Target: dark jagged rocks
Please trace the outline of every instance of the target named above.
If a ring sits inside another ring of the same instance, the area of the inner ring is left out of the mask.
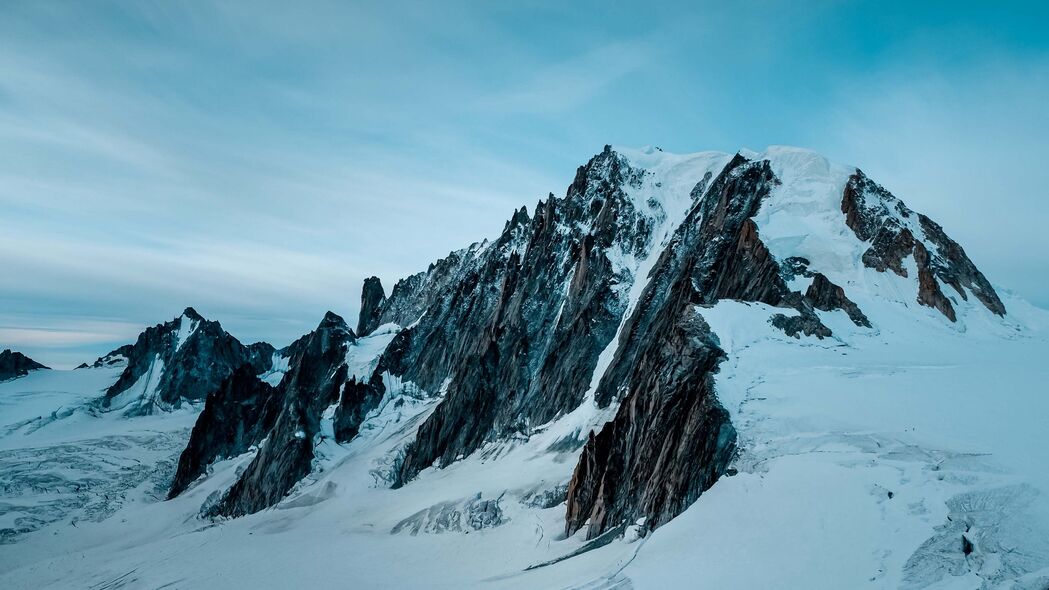
[[[623,158],[608,147],[579,170],[564,199],[542,201],[530,217],[524,209],[517,211],[495,243],[457,255],[458,265],[449,276],[442,261],[421,284],[444,285],[444,292],[422,309],[400,302],[397,287],[387,303],[390,310],[415,309],[416,317],[397,317],[384,310],[384,321],[411,322],[420,317],[405,377],[433,392],[448,379],[445,399],[422,425],[414,442],[407,448],[396,484],[402,484],[433,463],[446,464],[477,449],[485,442],[521,432],[579,406],[600,353],[614,336],[627,302],[615,285],[632,281],[635,277],[618,275],[608,256],[612,247],[637,257],[650,246],[653,221],[638,209],[626,190],[640,185],[644,172],[630,168]]]
[[[133,343],[119,347],[103,356],[95,360],[91,367],[98,368],[121,365],[127,363],[134,348]]]
[[[263,440],[275,422],[280,401],[275,388],[260,380],[252,366],[245,364],[223,381],[217,390],[209,394],[205,406],[194,427],[187,447],[180,456],[176,473],[167,497],[173,498],[180,494],[215,461],[239,455]]]
[[[776,264],[758,238],[751,217],[756,213],[762,200],[777,182],[767,163],[753,163],[738,154],[712,183],[701,183],[693,191],[697,201],[656,263],[636,309],[624,326],[615,357],[601,379],[596,392],[596,400],[602,408],[625,396],[627,383],[637,368],[647,342],[669,326],[666,315],[682,311],[684,303],[711,304],[724,297],[779,305],[788,291]]]
[[[3,381],[27,375],[33,370],[50,369],[19,352],[13,351],[9,349],[5,349],[0,355],[0,381]]]
[[[208,509],[209,514],[217,516],[239,516],[255,512],[278,503],[311,469],[323,411],[337,402],[332,420],[336,442],[347,442],[356,436],[367,414],[378,405],[386,391],[382,374],[389,372],[404,373],[403,358],[411,343],[412,330],[401,330],[381,354],[369,381],[349,378],[345,355],[357,339],[341,317],[329,311],[317,328],[279,353],[290,358],[289,370],[275,389],[260,381],[250,366],[243,367],[210,396],[193,432],[189,446],[183,454],[170,496],[175,497],[214,460],[240,454],[254,445],[262,445],[258,453],[220,502]]]
[[[989,282],[968,257],[961,246],[945,234],[942,227],[924,215],[918,214],[919,222],[925,236],[935,247],[938,256],[931,256],[929,265],[930,269],[937,279],[953,287],[963,299],[967,298],[963,288],[970,290],[986,308],[1000,316],[1004,316],[1006,312],[1004,305]]]
[[[777,181],[767,162],[751,162],[738,154],[712,183],[695,187],[700,197],[656,265],[636,311],[627,322],[614,360],[599,383],[596,400],[603,406],[622,399],[616,418],[588,440],[569,486],[565,530],[570,535],[588,523],[587,538],[593,538],[617,526],[643,517],[652,529],[681,512],[718,478],[727,466],[735,444],[735,432],[714,394],[712,376],[723,354],[696,307],[728,298],[780,305],[788,291],[777,264],[760,241],[751,218]]]
[[[368,413],[378,405],[385,392],[385,388],[380,375],[367,381],[358,381],[352,377],[343,387],[339,405],[333,418],[333,431],[336,442],[342,443],[350,441],[359,433],[359,429]]]
[[[812,281],[804,294],[797,292],[787,293],[782,303],[797,310],[798,315],[775,314],[770,319],[771,325],[798,339],[803,335],[824,338],[833,334],[822,322],[814,310],[828,311],[843,310],[854,324],[861,327],[872,327],[870,322],[859,306],[847,297],[843,288],[833,283],[823,274],[809,270],[809,260],[799,257],[789,257],[780,264],[781,275],[786,282],[799,277],[811,277]]]
[[[709,328],[693,307],[686,317],[675,319],[670,332],[652,340],[639,359],[644,369],[633,374],[627,395],[614,418],[598,434],[591,433],[570,481],[567,498],[566,534],[571,535],[586,526],[586,538],[592,539],[607,531],[643,518],[645,527],[651,529],[665,523],[689,506],[724,473],[734,452],[736,436],[728,415],[714,396],[713,372],[723,354],[713,341]]]
[[[192,308],[187,308],[181,316],[172,321],[147,328],[133,345],[122,347],[97,361],[95,365],[121,362],[121,357],[126,359],[127,365],[114,385],[107,390],[102,400],[103,409],[123,409],[132,414],[146,414],[158,409],[178,408],[183,401],[201,401],[236,369],[245,364],[251,364],[259,374],[272,366],[273,347],[263,343],[245,346],[221,328],[219,323],[206,320]]]
[[[314,439],[319,430],[320,417],[326,407],[338,401],[340,390],[347,379],[346,348],[357,339],[343,319],[329,311],[315,330],[292,346],[296,349],[290,361],[290,369],[279,384],[280,409],[274,424],[258,453],[221,501],[210,510],[213,515],[238,516],[253,513],[273,505],[280,501],[295,484],[311,471]]]
[[[801,309],[796,315],[788,315],[780,313],[775,314],[770,318],[770,322],[773,327],[781,330],[789,336],[800,338],[802,335],[822,339],[833,335],[831,331],[811,309]]]
[[[361,306],[356,334],[360,337],[366,336],[376,329],[379,325],[382,309],[386,301],[385,292],[379,278],[374,276],[366,279],[362,289]]]
[[[870,246],[862,258],[864,265],[882,272],[890,270],[901,276],[908,276],[903,260],[912,255],[917,268],[919,288],[917,302],[936,309],[952,321],[956,320],[954,306],[939,286],[941,282],[950,285],[964,301],[968,298],[966,290],[970,291],[991,312],[1004,316],[1006,310],[994,289],[968,257],[960,246],[946,235],[940,226],[925,216],[914,212],[885,189],[868,178],[859,169],[849,179],[844,190],[841,206],[847,224],[861,241],[870,241]]]
[[[921,304],[936,309],[953,322],[956,321],[956,314],[951,302],[943,293],[938,282],[935,277],[930,264],[930,255],[924,245],[919,242],[915,242],[913,248],[914,259],[918,269],[918,282],[919,286],[917,300]],[[964,297],[964,291],[958,290]]]
[[[816,310],[829,311],[840,309],[844,310],[851,320],[858,326],[871,328],[871,324],[869,320],[856,304],[847,297],[843,288],[833,283],[822,273],[815,273],[812,282],[806,292],[805,297]]]

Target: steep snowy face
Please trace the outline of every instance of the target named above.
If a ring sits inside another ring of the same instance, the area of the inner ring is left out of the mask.
[[[817,271],[862,298],[874,301],[894,301],[906,305],[914,302],[937,310],[954,323],[959,319],[956,312],[959,306],[968,307],[969,294],[992,313],[1002,316],[1006,311],[994,289],[957,243],[948,237],[940,226],[926,216],[914,211],[858,169],[834,164],[811,151],[785,147],[773,147],[751,157],[769,161],[781,184],[766,201],[755,219],[765,241],[779,261],[793,261],[806,277]],[[943,290],[943,284],[952,287],[948,293]]]
[[[249,365],[259,374],[272,369],[276,350],[265,342],[245,346],[222,329],[219,323],[206,320],[190,307],[182,315],[169,322],[148,328],[139,337],[135,344],[121,347],[96,361],[93,367],[116,366],[126,367],[115,384],[108,388],[102,400],[103,409],[120,410],[132,415],[177,408],[185,401],[201,401],[218,387],[221,381],[242,365]]]

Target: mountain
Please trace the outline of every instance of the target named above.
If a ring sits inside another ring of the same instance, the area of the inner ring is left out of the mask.
[[[182,403],[202,401],[226,378],[243,365],[250,365],[256,374],[263,374],[274,366],[277,351],[268,343],[258,343],[246,346],[223,330],[220,323],[206,320],[192,308],[187,308],[180,316],[171,321],[148,328],[141,334],[133,345],[125,345],[96,360],[92,367],[123,366],[124,370],[116,382],[106,390],[101,403],[105,410],[121,410],[130,414],[141,414],[180,407]]]
[[[815,312],[841,310],[858,327],[871,328],[871,322],[850,295],[866,269],[917,279],[913,300],[957,321],[954,304],[940,286],[949,285],[963,302],[971,294],[993,314],[1006,313],[997,294],[960,247],[927,217],[916,214],[860,171],[841,169],[808,152],[774,149],[764,155],[700,154],[681,158],[654,152],[627,157],[608,146],[578,172],[565,197],[540,201],[532,217],[524,208],[514,214],[496,240],[471,246],[398,283],[387,298],[377,278],[365,281],[358,329],[365,334],[386,323],[405,327],[391,374],[444,397],[405,450],[390,485],[401,487],[431,465],[445,466],[491,442],[529,436],[538,427],[588,404],[615,415],[595,432],[576,431],[555,444],[560,448],[583,450],[567,492],[566,534],[586,526],[588,539],[644,518],[648,529],[663,524],[685,509],[727,469],[736,448],[736,430],[716,395],[712,377],[726,356],[700,310],[723,300],[755,302],[783,309],[770,315],[770,322],[791,336],[825,338],[834,335]],[[308,451],[293,461],[285,456],[290,448],[309,447],[325,407],[338,403],[341,413],[367,414],[380,396],[371,385],[348,381],[336,352],[315,368],[307,356],[292,363],[308,363],[311,378],[284,402],[283,421],[270,442],[281,454],[260,453],[253,465],[268,476],[256,478],[256,501],[220,512],[242,514],[270,506],[308,472]],[[808,197],[810,184],[832,181],[843,187],[822,213],[837,216],[826,225],[827,236],[808,235],[813,244],[766,243],[756,217],[766,208],[774,236],[790,208],[811,204],[778,198],[773,210],[764,204],[776,193]],[[851,260],[828,260],[828,256],[847,256],[850,249],[864,252]],[[353,334],[340,324],[339,334]]]
[[[406,326],[371,375],[349,375],[343,357],[357,336],[335,315],[327,316],[276,391],[264,394],[270,405],[233,417],[236,433],[255,433],[229,449],[201,453],[210,459],[232,456],[267,438],[259,454],[214,512],[231,516],[249,513],[275,504],[308,472],[323,413],[329,407],[336,441],[352,440],[360,422],[384,395],[383,371],[443,397],[404,450],[389,483],[401,487],[431,465],[445,466],[493,442],[531,435],[537,427],[588,405],[611,418],[595,431],[575,430],[552,447],[582,452],[566,492],[566,535],[585,527],[590,539],[640,520],[653,529],[679,514],[726,471],[735,453],[737,431],[717,397],[713,377],[726,356],[700,310],[723,300],[758,302],[784,310],[770,315],[769,322],[791,336],[825,338],[834,335],[815,312],[840,310],[859,328],[873,328],[870,320],[847,292],[867,269],[917,279],[913,300],[957,321],[954,305],[940,287],[949,284],[964,302],[970,293],[994,315],[1006,312],[995,291],[960,248],[929,218],[915,213],[860,171],[835,167],[812,153],[778,148],[763,156],[707,153],[679,158],[652,151],[627,157],[608,146],[578,172],[565,197],[539,202],[533,217],[523,208],[515,212],[496,240],[473,245],[396,284],[388,298],[376,277],[364,282],[358,332],[366,336],[382,325]],[[833,202],[823,203],[827,235],[809,234],[812,243],[774,244],[778,257],[770,250],[755,219],[764,210],[775,235],[792,208],[805,206],[813,184],[831,181],[843,187]],[[241,390],[231,384],[220,391],[233,400],[260,387],[256,382]],[[774,193],[794,196],[763,208]],[[228,423],[202,429],[200,436],[234,426]],[[827,257],[848,255],[849,249],[863,253],[843,262]],[[172,497],[186,487],[182,477],[171,490]],[[208,405],[224,404],[219,394]]]
[[[0,568],[0,582],[13,587],[112,586],[274,587],[351,580],[360,586],[419,587],[905,587],[1042,588],[1049,579],[1049,457],[1040,444],[1049,315],[994,287],[942,226],[910,208],[857,168],[833,163],[810,151],[779,146],[758,152],[677,154],[606,147],[578,169],[565,194],[513,212],[498,236],[451,253],[386,290],[377,277],[364,281],[356,330],[333,311],[288,348],[246,347],[190,310],[77,373],[122,372],[105,395],[134,416],[110,423],[122,429],[186,418],[189,411],[140,416],[139,407],[199,410],[160,492],[167,501],[142,501],[120,508],[120,518],[27,535],[9,554],[23,565]],[[26,435],[27,456],[37,456],[63,420],[18,421],[0,446]]]
[[[19,352],[4,349],[0,354],[0,381],[11,379],[28,375],[31,370],[50,369]]]

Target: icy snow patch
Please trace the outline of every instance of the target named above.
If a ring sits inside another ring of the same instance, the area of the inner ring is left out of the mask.
[[[178,351],[199,327],[199,322],[196,320],[192,320],[183,314],[179,319],[179,328],[177,334],[177,341],[175,349],[176,353]]]
[[[290,356],[284,356],[279,352],[273,352],[271,363],[271,368],[259,375],[259,379],[274,387],[278,385],[289,369],[290,361]]]
[[[152,361],[148,370],[130,387],[113,398],[110,402],[109,410],[121,410],[135,403],[142,408],[156,403],[157,390],[164,371],[165,363],[158,353]]]

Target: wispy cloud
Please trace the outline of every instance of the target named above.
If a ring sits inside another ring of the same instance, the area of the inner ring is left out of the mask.
[[[541,114],[574,110],[604,91],[612,84],[651,64],[656,53],[648,43],[641,41],[617,41],[588,50],[559,62],[542,67],[521,79],[514,80],[510,86],[478,100],[478,107],[501,113],[523,112]]]

